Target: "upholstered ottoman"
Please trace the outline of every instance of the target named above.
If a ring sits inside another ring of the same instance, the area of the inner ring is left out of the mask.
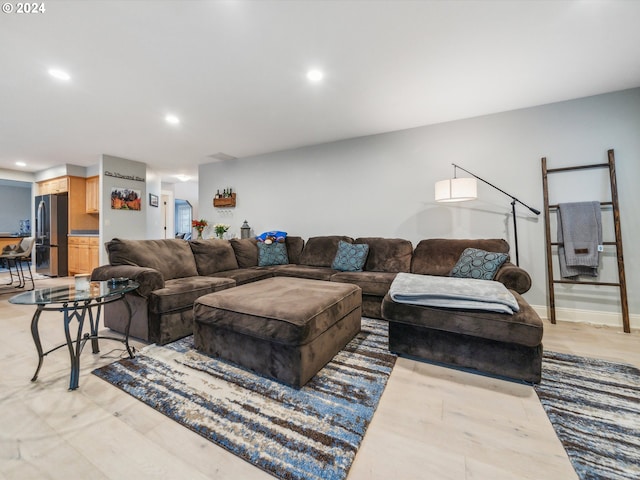
[[[357,285],[287,277],[275,277],[202,296],[194,303],[194,342],[197,349],[211,355],[234,362],[246,368],[298,388],[304,385],[360,331],[362,293]]]
[[[477,370],[481,372],[539,384],[541,377],[543,324],[536,312],[519,294],[511,290],[521,310],[513,315],[481,311],[438,308],[395,302],[388,293],[382,302],[382,315],[389,323],[389,351],[399,354],[417,357],[421,359]]]

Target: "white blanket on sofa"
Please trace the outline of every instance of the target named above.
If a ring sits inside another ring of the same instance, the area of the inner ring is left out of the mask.
[[[467,309],[489,311],[511,314],[520,310],[515,298],[502,283],[494,281],[463,278],[435,276],[405,273],[400,272],[395,278],[388,293],[395,302],[425,306],[458,309]]]

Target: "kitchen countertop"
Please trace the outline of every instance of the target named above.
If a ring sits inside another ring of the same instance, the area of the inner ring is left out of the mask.
[[[68,235],[68,236],[81,237],[85,236],[90,237],[95,237],[99,236],[99,231],[93,230],[72,230]]]

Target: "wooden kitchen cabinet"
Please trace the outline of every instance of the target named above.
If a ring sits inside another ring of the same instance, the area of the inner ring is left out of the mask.
[[[68,195],[69,209],[69,234],[74,235],[74,233],[90,233],[88,232],[75,232],[79,230],[86,231],[98,231],[99,227],[99,215],[92,213],[87,213],[87,179],[82,177],[69,176],[69,191]]]
[[[95,213],[99,213],[99,177],[97,176],[86,178],[86,212],[94,214]]]
[[[76,237],[68,237],[68,272],[69,276],[79,273],[79,244]]]
[[[69,275],[84,273],[90,274],[99,264],[99,241],[98,237],[72,236],[68,236],[68,265]]]
[[[69,179],[65,176],[44,181],[38,183],[38,195],[54,194],[59,193],[68,192],[69,188]]]
[[[91,271],[99,266],[99,238],[95,237],[91,237],[89,247],[89,264]]]

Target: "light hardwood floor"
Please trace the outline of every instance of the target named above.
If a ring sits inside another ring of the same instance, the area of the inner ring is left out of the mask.
[[[9,295],[1,294],[0,301],[0,479],[65,479],[74,478],[113,479],[268,479],[272,477],[169,419],[90,373],[95,368],[109,363],[122,353],[118,342],[101,341],[101,354],[93,355],[88,347],[82,355],[80,389],[68,392],[69,360],[66,350],[62,349],[46,357],[38,381],[30,382],[36,363],[36,353],[30,333],[30,320],[35,308],[8,304]],[[457,480],[570,479],[577,478],[531,386],[399,358],[349,475],[348,479],[453,479]],[[616,329],[575,324],[545,324],[544,349],[602,358],[640,366],[639,332],[624,334]],[[40,322],[43,345],[54,345],[64,340],[60,313],[44,313]],[[71,280],[52,279],[36,281],[39,288]]]

